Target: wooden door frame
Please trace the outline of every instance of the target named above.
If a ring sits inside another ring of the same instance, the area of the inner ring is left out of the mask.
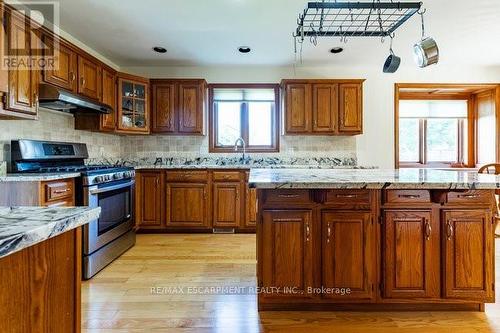
[[[500,158],[500,139],[498,134],[500,133],[500,83],[475,84],[431,83],[394,83],[394,163],[395,169],[400,169],[399,156],[399,101],[407,99],[420,100],[451,100],[456,99],[468,101],[468,134],[467,138],[468,150],[468,163],[466,167],[476,167],[477,159],[477,148],[476,113],[477,109],[476,107],[475,96],[480,93],[490,90],[496,95],[495,98],[496,127],[497,131],[496,140],[496,161],[498,162]],[[399,91],[404,88],[425,89],[462,89],[470,91],[465,93],[441,94],[433,96],[428,93],[406,93]]]

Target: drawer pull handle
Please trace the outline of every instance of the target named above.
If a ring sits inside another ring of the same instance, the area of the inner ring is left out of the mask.
[[[425,225],[425,230],[426,240],[430,240],[431,232],[432,232],[432,228],[428,220],[427,222],[426,220]]]
[[[337,194],[336,197],[339,198],[355,198],[358,196],[355,194]]]
[[[420,195],[398,195],[399,198],[415,199],[421,198],[420,197]]]
[[[303,220],[299,218],[275,218],[274,217],[273,222],[278,222],[276,223],[283,222],[302,222]]]
[[[464,195],[458,195],[458,197],[467,199],[472,198],[476,198],[480,197],[480,195],[474,194],[466,194]]]
[[[310,238],[310,230],[309,223],[306,223],[306,242],[309,242]]]
[[[278,197],[283,198],[297,198],[300,196],[297,194],[279,194]]]
[[[55,190],[54,193],[57,194],[61,194],[69,192],[70,190],[68,187],[67,189],[61,190]]]
[[[452,223],[449,220],[447,223],[447,239],[450,241],[453,236],[454,231]]]

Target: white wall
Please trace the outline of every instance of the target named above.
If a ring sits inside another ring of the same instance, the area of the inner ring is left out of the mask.
[[[451,67],[435,66],[424,69],[417,69],[410,60],[406,66],[402,66],[396,74],[386,74],[382,73],[381,67],[364,67],[355,65],[347,67],[337,67],[333,65],[328,67],[254,67],[250,66],[244,67],[138,67],[122,68],[124,71],[153,78],[181,77],[186,78],[205,78],[209,83],[278,82],[283,78],[362,78],[366,79],[364,87],[364,134],[356,137],[357,154],[359,165],[376,166],[383,168],[393,168],[394,164],[394,83],[422,82],[429,83],[485,83],[500,82],[500,67]]]

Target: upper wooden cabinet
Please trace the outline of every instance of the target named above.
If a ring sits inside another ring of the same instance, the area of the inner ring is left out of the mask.
[[[102,98],[101,102],[108,105],[112,108],[112,112],[110,114],[102,115],[100,117],[100,129],[103,131],[114,131],[116,126],[116,115],[117,111],[116,106],[117,100],[116,87],[117,85],[116,72],[110,69],[104,68],[102,70]]]
[[[77,54],[69,45],[62,41],[57,39],[52,35],[44,34],[42,38],[42,42],[44,45],[44,55],[46,58],[53,57],[54,61],[52,62],[53,66],[47,66],[42,72],[42,81],[73,92],[77,92],[77,75],[78,71],[77,60]]]
[[[188,79],[184,80],[176,79],[168,80],[151,80],[152,99],[152,132],[169,134],[204,135],[204,117],[206,101],[206,81],[202,79]]]
[[[284,111],[284,134],[319,135],[353,135],[362,133],[362,85],[364,80],[283,80],[282,84]]]
[[[21,65],[16,67],[12,66],[6,71],[2,70],[0,74],[0,89],[3,94],[3,107],[0,111],[0,116],[19,118],[36,119],[38,114],[38,92],[39,70],[27,68]],[[25,17],[20,17],[18,14],[8,11],[4,13],[5,37],[5,42],[7,54],[14,60],[20,60],[24,57],[36,56],[40,45],[33,45],[38,44],[39,38],[29,28],[25,21]]]
[[[101,100],[101,91],[102,87],[101,76],[101,68],[99,64],[91,60],[84,56],[78,55],[78,93],[87,97],[97,100]]]
[[[118,100],[117,125],[117,132],[146,134],[150,132],[149,117],[149,80],[140,77],[128,75],[120,73],[118,76]]]

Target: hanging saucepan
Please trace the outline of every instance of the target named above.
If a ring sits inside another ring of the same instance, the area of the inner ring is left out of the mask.
[[[433,38],[428,37],[423,39],[419,42],[414,45],[414,52],[415,60],[418,66],[422,68],[433,64],[437,64],[439,60],[439,50],[437,44]]]
[[[383,72],[386,73],[395,73],[398,69],[400,65],[401,61],[401,58],[395,55],[392,48],[392,43],[394,36],[391,36],[390,54],[386,60],[383,67]]]

